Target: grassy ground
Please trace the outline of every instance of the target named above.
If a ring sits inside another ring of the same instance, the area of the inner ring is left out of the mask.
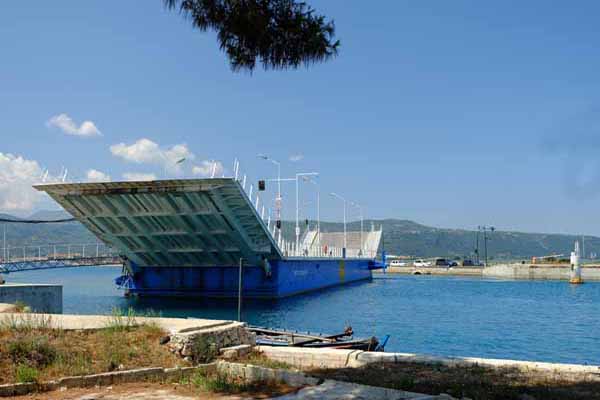
[[[448,367],[440,365],[430,365],[404,363],[400,364],[371,364],[365,367],[355,369],[351,368],[344,369],[311,371],[313,375],[323,378],[339,380],[428,394],[436,394],[447,393],[457,398],[466,397],[481,400],[521,400],[525,399],[564,400],[600,400],[600,382],[588,383],[575,383],[555,381],[551,381],[526,375],[514,369],[493,369],[481,367]]]
[[[249,354],[234,361],[235,362],[254,365],[272,369],[287,369],[285,370],[295,369],[293,366],[284,362],[272,360],[268,358],[259,352],[254,351]]]
[[[169,367],[188,365],[182,360],[173,354],[164,346],[158,343],[165,334],[160,328],[152,325],[144,325],[136,326],[134,317],[130,315],[115,315],[105,329],[93,331],[68,331],[50,328],[50,320],[25,314],[16,317],[0,318],[0,383],[27,382],[43,381],[59,377],[106,372],[122,369],[129,369],[145,367]]]

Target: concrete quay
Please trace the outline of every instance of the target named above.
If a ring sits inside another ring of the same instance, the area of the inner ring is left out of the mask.
[[[0,303],[5,304],[9,304],[22,303],[29,307],[34,312],[58,314],[62,313],[63,308],[62,285],[42,284],[0,283]]]
[[[531,264],[512,263],[508,264],[503,264],[491,265],[483,269],[482,276],[487,277],[509,279],[524,279],[547,280],[564,280],[568,281],[570,278],[571,270],[570,265],[560,264]],[[581,266],[581,276],[584,281],[600,281],[600,266],[596,265]]]
[[[381,275],[389,273],[390,274],[419,275],[435,275],[458,276],[481,276],[483,268],[479,267],[453,267],[449,268],[441,267],[388,267],[384,272],[381,270],[375,270],[373,274]]]
[[[412,363],[431,365],[460,366],[480,366],[492,368],[512,368],[528,374],[546,378],[573,382],[588,381],[600,381],[600,366],[572,364],[553,363],[469,357],[444,357],[406,353],[391,353],[369,352],[357,350],[325,349],[317,349],[290,347],[280,347],[258,346],[257,349],[268,358],[273,360],[287,363],[299,369],[324,369],[357,368],[376,363],[389,363],[393,364]]]
[[[501,264],[491,265],[487,267],[454,267],[450,268],[428,267],[388,267],[385,272],[380,270],[374,271],[374,275],[382,276],[384,274],[425,275],[450,276],[470,276],[491,278],[508,279],[551,280],[562,280],[569,281],[571,272],[569,265],[545,264],[537,264],[507,263]],[[581,266],[581,274],[583,281],[600,281],[600,265]]]

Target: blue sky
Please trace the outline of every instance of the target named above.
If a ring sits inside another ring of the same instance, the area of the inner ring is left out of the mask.
[[[600,166],[596,158],[600,147],[600,58],[597,2],[489,2],[467,1],[439,2],[311,0],[316,9],[334,18],[341,43],[340,55],[331,62],[293,71],[232,73],[213,33],[196,32],[184,18],[163,8],[161,1],[56,1],[50,2],[8,2],[0,7],[0,188],[0,203],[5,211],[25,213],[34,208],[47,208],[50,203],[25,190],[38,169],[48,168],[53,176],[65,165],[71,177],[83,179],[91,168],[120,181],[126,173],[165,174],[158,158],[170,154],[194,154],[180,171],[168,165],[167,174],[192,177],[192,167],[202,167],[205,160],[220,160],[228,171],[238,156],[243,170],[254,180],[275,175],[273,166],[255,157],[263,152],[282,162],[283,175],[315,170],[321,172],[322,214],[328,220],[341,220],[340,204],[325,194],[334,191],[364,205],[369,218],[405,218],[436,226],[473,228],[482,223],[509,230],[600,234]],[[284,185],[286,217],[293,217],[293,186]],[[144,138],[159,147],[136,154],[130,146]],[[314,188],[302,186],[303,202],[314,200]],[[293,163],[289,158],[300,153],[304,159]],[[314,215],[312,204],[303,213]]]

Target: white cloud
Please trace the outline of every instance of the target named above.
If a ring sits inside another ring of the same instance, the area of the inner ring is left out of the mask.
[[[158,165],[173,173],[181,173],[181,163],[177,164],[181,159],[192,160],[196,157],[194,155],[185,144],[178,144],[168,148],[161,148],[158,144],[147,138],[142,138],[130,145],[124,143],[120,143],[110,146],[110,150],[113,155],[126,161],[141,164],[151,164]]]
[[[157,178],[155,174],[149,173],[143,173],[129,172],[122,175],[124,180],[129,181],[150,181],[157,180]]]
[[[28,160],[20,156],[16,156],[11,153],[0,153],[0,210],[7,211],[27,211],[32,209],[40,201],[44,198],[44,194],[32,188],[32,185],[42,181],[43,170],[35,160]],[[44,181],[51,182],[57,179],[48,175]]]
[[[49,127],[54,127],[58,128],[66,134],[76,136],[85,137],[102,136],[102,133],[100,131],[92,121],[87,120],[83,122],[78,126],[67,114],[63,113],[52,117],[45,123]]]
[[[295,162],[301,161],[304,157],[304,155],[302,154],[293,154],[295,155],[291,155],[289,158],[290,161]]]
[[[101,171],[95,169],[91,169],[86,172],[86,177],[88,182],[109,182],[111,181],[111,177],[107,174]]]
[[[210,161],[206,160],[197,165],[193,166],[192,171],[193,175],[198,175],[204,177],[208,177],[212,176],[214,167],[215,173],[215,177],[221,177],[223,173],[224,169],[223,164],[218,161]]]

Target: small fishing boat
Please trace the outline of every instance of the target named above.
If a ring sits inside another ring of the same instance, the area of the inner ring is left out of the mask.
[[[342,333],[331,335],[314,335],[309,332],[302,332],[251,326],[247,329],[257,334],[256,341],[257,345],[315,348],[354,349],[352,350],[374,351],[383,352],[390,335],[386,335],[381,342],[375,337],[365,338],[354,338],[354,333],[351,327],[347,327]]]

